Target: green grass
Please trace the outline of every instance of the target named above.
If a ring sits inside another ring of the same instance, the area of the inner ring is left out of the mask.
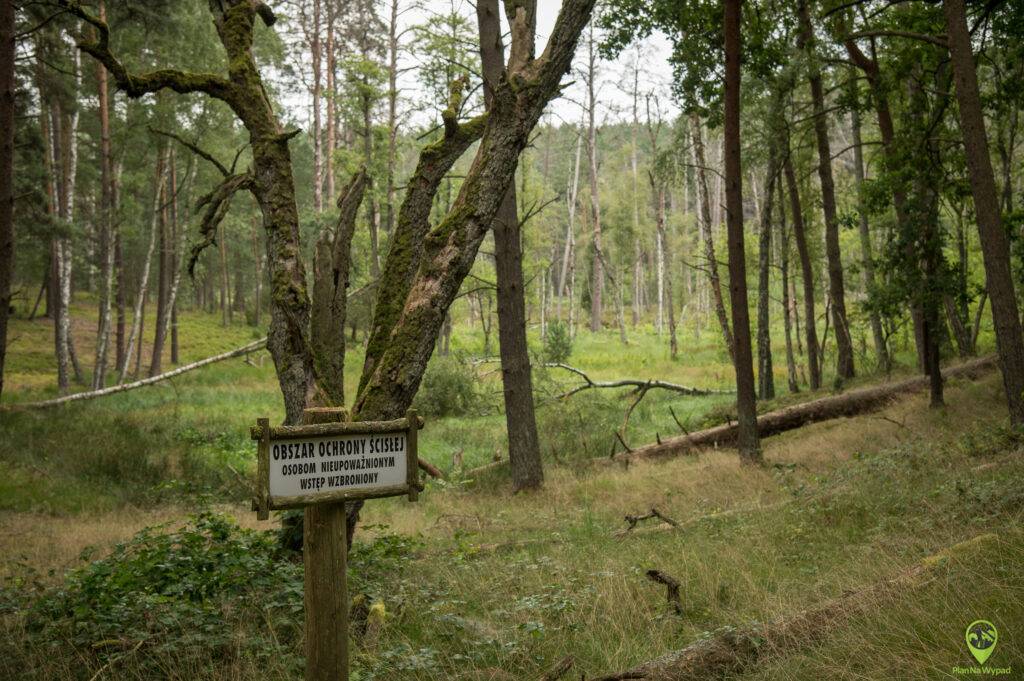
[[[353,560],[353,592],[384,604],[385,624],[375,639],[355,641],[354,679],[535,679],[567,654],[588,677],[621,670],[721,630],[788,617],[850,590],[861,589],[951,545],[987,531],[999,535],[998,549],[949,561],[928,584],[854,618],[818,642],[769,655],[736,679],[949,679],[952,665],[970,663],[961,637],[968,622],[981,617],[997,622],[1002,638],[992,664],[1024,668],[1024,573],[1024,493],[1020,435],[1007,429],[999,377],[949,383],[946,409],[928,410],[924,396],[909,397],[879,414],[816,424],[766,440],[766,468],[740,468],[733,452],[712,452],[659,464],[588,468],[581,460],[608,455],[633,396],[627,391],[591,390],[562,401],[555,397],[576,380],[558,369],[536,369],[539,429],[548,482],[540,493],[511,496],[502,472],[482,480],[430,481],[418,504],[391,498],[368,503]],[[247,429],[259,415],[280,420],[283,411],[271,361],[264,353],[250,364],[234,359],[155,386],[57,410],[0,413],[0,542],[6,586],[0,589],[0,678],[89,679],[104,665],[111,678],[225,679],[296,678],[301,657],[301,591],[295,583],[253,586],[243,610],[232,595],[209,595],[201,612],[227,623],[229,637],[223,631],[167,638],[170,624],[136,613],[132,630],[121,630],[111,613],[54,612],[53,629],[41,625],[37,605],[75,584],[64,577],[65,557],[83,548],[82,525],[95,529],[97,556],[144,525],[154,508],[179,527],[188,511],[226,503],[246,526],[255,524],[247,504],[255,454]],[[624,348],[616,331],[578,335],[570,361],[596,379],[655,378],[708,388],[729,388],[732,373],[713,329],[682,331],[678,360],[669,358],[666,340],[648,328],[632,332]],[[446,470],[459,450],[466,469],[491,461],[506,445],[497,365],[482,363],[468,370],[474,396],[458,415],[430,417],[421,438],[422,454]],[[631,415],[625,438],[633,447],[680,432],[669,407],[690,431],[724,419],[733,408],[731,396],[691,397],[651,390]],[[54,394],[47,322],[15,321],[10,400],[36,399]],[[248,326],[223,327],[214,315],[182,314],[184,361],[240,346],[255,335]],[[654,507],[686,525],[679,531],[616,536],[625,516]],[[683,583],[683,615],[671,613],[662,588],[643,577],[648,568],[664,570]],[[480,330],[457,327],[452,349],[464,358],[481,354]],[[786,395],[782,347],[776,348],[777,399],[758,406],[765,411],[812,395]],[[194,611],[173,596],[159,602],[180,625]],[[81,638],[99,616],[116,633],[92,642]],[[121,589],[145,589],[153,566],[137,569]],[[347,360],[350,396],[363,358],[357,346]],[[910,373],[911,352],[901,345],[897,373]],[[862,356],[856,385],[874,381]],[[274,652],[253,653],[254,640]],[[531,348],[542,347],[531,329]]]

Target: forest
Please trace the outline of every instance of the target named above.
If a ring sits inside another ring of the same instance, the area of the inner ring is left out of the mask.
[[[947,679],[1024,674],[1024,124],[1024,3],[1012,0],[67,0],[0,1],[0,679],[409,680]]]

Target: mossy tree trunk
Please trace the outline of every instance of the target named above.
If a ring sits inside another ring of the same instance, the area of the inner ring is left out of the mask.
[[[347,291],[349,283],[352,240],[355,232],[357,215],[369,182],[365,169],[361,169],[353,177],[338,198],[339,219],[334,234],[326,229],[315,246],[313,291],[311,317],[311,343],[324,403],[335,406],[344,406],[344,368],[346,348],[345,327],[347,312]]]
[[[108,25],[87,12],[77,0],[62,0],[60,4],[96,29],[97,37],[80,41],[80,48],[104,64],[119,87],[132,99],[167,89],[180,93],[201,93],[224,102],[230,107],[249,132],[254,166],[245,181],[222,185],[224,196],[218,197],[221,205],[234,192],[246,187],[252,192],[260,206],[267,235],[268,262],[271,269],[272,308],[268,347],[273,357],[285,405],[288,423],[299,423],[308,400],[313,396],[316,382],[308,335],[310,308],[299,244],[298,221],[293,176],[288,142],[297,132],[284,131],[270,102],[252,53],[254,25],[257,15],[270,27],[276,20],[267,4],[251,0],[225,0],[209,5],[218,34],[227,55],[228,73],[224,75],[161,69],[139,74],[130,73],[110,50]]]
[[[580,35],[591,15],[596,0],[565,0],[543,54],[531,59],[533,38],[528,22],[528,8],[516,5],[513,12],[511,52],[507,73],[493,89],[494,105],[484,119],[477,119],[466,125],[483,126],[481,144],[457,196],[446,216],[422,240],[422,252],[411,248],[416,229],[408,228],[404,244],[400,246],[405,216],[400,214],[393,243],[382,274],[381,296],[387,288],[384,280],[393,259],[418,260],[415,277],[406,280],[399,269],[398,284],[408,280],[406,297],[390,296],[391,310],[384,311],[381,297],[378,301],[373,333],[386,335],[387,341],[368,349],[362,384],[352,411],[354,420],[392,419],[404,413],[416,393],[446,315],[474,261],[483,238],[494,221],[514,177],[520,155],[548,103],[558,94],[562,77],[569,71]],[[453,117],[457,107],[450,107],[451,118],[446,117],[446,131],[462,129]],[[350,534],[358,516],[359,504],[350,507]],[[393,321],[388,329],[383,328],[384,316]],[[428,202],[423,220],[430,214]]]

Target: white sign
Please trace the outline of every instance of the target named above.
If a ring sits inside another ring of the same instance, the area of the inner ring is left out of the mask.
[[[404,431],[395,433],[334,435],[297,439],[271,440],[269,444],[269,491],[271,499],[285,497],[297,497],[326,492],[367,491],[404,485],[407,481],[407,435]]]

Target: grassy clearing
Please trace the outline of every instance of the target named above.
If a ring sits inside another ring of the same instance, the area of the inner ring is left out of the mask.
[[[504,419],[495,365],[482,364],[434,383],[469,391],[452,401],[449,387],[425,389],[420,406],[450,403],[447,413],[430,417],[420,445],[428,458],[453,473],[449,482],[431,481],[418,504],[386,499],[368,503],[352,561],[352,593],[383,605],[386,616],[378,633],[356,637],[356,679],[534,679],[568,653],[587,676],[619,670],[729,627],[784,617],[850,589],[868,585],[958,541],[989,531],[1000,535],[998,550],[953,561],[927,586],[854,620],[818,644],[764,660],[738,679],[949,678],[952,665],[971,662],[961,641],[965,624],[979,616],[996,622],[1002,636],[993,664],[1024,669],[1024,618],[1022,446],[1018,435],[1005,429],[999,376],[950,384],[945,410],[929,411],[924,396],[910,396],[878,414],[816,424],[766,440],[766,468],[739,468],[733,452],[709,452],[660,464],[591,470],[581,460],[608,454],[631,397],[626,391],[588,391],[568,400],[554,399],[573,379],[556,370],[536,371],[541,437],[549,481],[540,493],[511,497],[501,471],[479,480],[466,480],[451,468],[458,451],[467,470],[504,452]],[[299,563],[276,547],[275,522],[257,523],[246,505],[255,454],[246,429],[257,416],[282,417],[272,363],[229,361],[161,385],[49,412],[0,413],[0,579],[0,678],[59,679],[123,678],[233,679],[301,677],[302,641]],[[732,374],[713,334],[687,331],[681,340],[686,353],[675,363],[654,332],[635,332],[624,349],[613,332],[579,336],[569,361],[599,379],[655,377],[700,387],[727,388]],[[730,397],[693,398],[652,391],[632,413],[626,438],[634,446],[679,432],[669,406],[691,431],[729,416]],[[47,323],[19,321],[13,362],[17,400],[52,395]],[[241,345],[254,335],[247,326],[222,329],[216,316],[186,315],[183,319],[185,362]],[[681,531],[646,531],[617,538],[624,517],[653,507],[686,525]],[[651,567],[670,573],[683,584],[683,616],[670,612],[663,589],[643,577]],[[464,357],[479,355],[483,341],[476,330],[460,328],[452,348]],[[242,529],[210,515],[191,523],[189,516],[203,509],[234,516]],[[347,364],[352,388],[362,360],[357,347]],[[812,396],[802,393],[759,405],[766,410]]]
[[[589,675],[622,669],[721,629],[785,616],[848,590],[867,585],[951,544],[988,531],[1000,535],[998,550],[951,561],[925,589],[893,600],[812,647],[769,659],[740,676],[753,679],[888,678],[948,678],[953,665],[970,663],[961,638],[967,623],[980,616],[996,622],[1002,637],[993,665],[1024,665],[1018,632],[1024,629],[1024,532],[1024,496],[1019,483],[1024,470],[1019,435],[1003,428],[999,379],[991,376],[979,382],[951,384],[947,409],[930,412],[922,395],[908,398],[882,413],[810,426],[768,441],[766,469],[740,469],[730,452],[711,452],[666,463],[580,473],[565,467],[553,469],[544,492],[521,497],[432,483],[417,506],[390,499],[369,504],[353,570],[354,591],[383,602],[387,615],[382,632],[371,641],[362,640],[354,663],[361,679],[534,678],[565,654],[573,654],[579,670]],[[302,598],[277,583],[255,593],[210,600],[233,633],[226,643],[212,633],[178,641],[173,654],[141,636],[154,630],[125,632],[113,650],[70,648],[58,637],[51,646],[21,605],[7,605],[3,658],[12,669],[32,670],[26,678],[84,678],[114,658],[118,678],[293,678],[301,651],[301,611],[289,612]],[[682,530],[613,537],[624,516],[653,506],[679,521],[696,520]],[[662,569],[682,581],[684,614],[676,617],[665,603],[664,590],[643,578],[648,568]],[[52,560],[36,553],[34,565],[58,565],[69,556],[66,550]],[[277,652],[269,656],[242,643],[253,639]],[[41,527],[61,524],[39,517]]]

